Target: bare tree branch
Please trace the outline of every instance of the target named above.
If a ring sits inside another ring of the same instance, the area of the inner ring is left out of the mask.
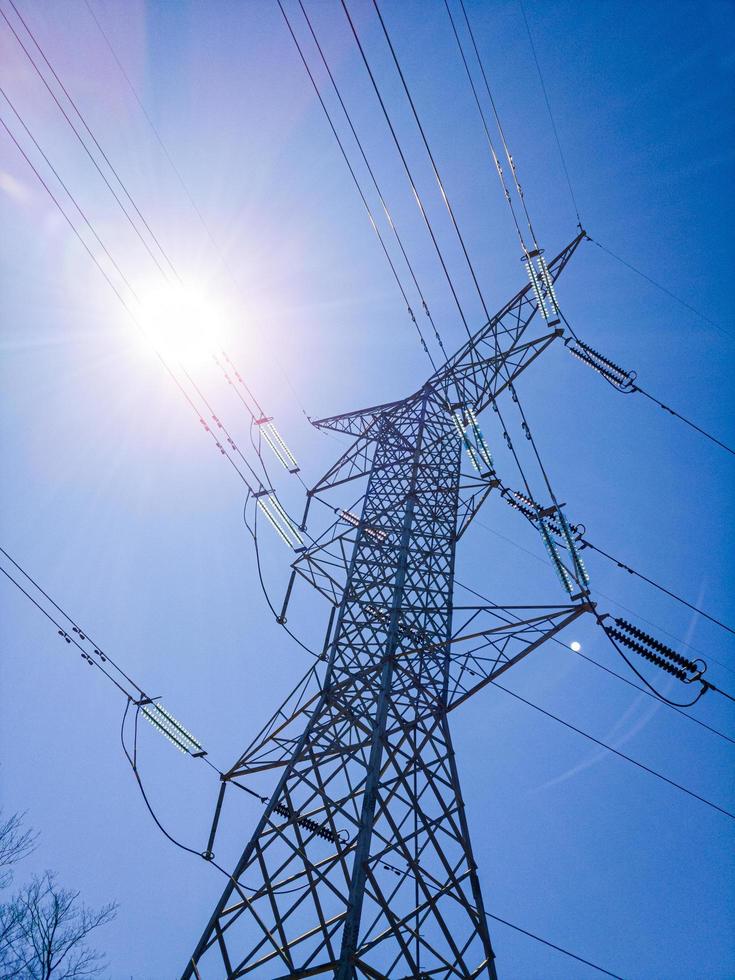
[[[2,810],[0,810],[0,888],[6,887],[12,880],[12,866],[31,853],[35,848],[38,835],[34,830],[22,828],[25,814],[21,813],[15,813],[3,821]]]
[[[34,877],[10,902],[0,906],[0,965],[3,979],[18,978],[24,980],[80,980],[97,976],[105,967],[104,955],[86,944],[89,934],[115,917],[117,908],[116,904],[108,904],[97,910],[86,907],[80,900],[78,892],[59,887],[53,874],[47,871],[43,875]]]

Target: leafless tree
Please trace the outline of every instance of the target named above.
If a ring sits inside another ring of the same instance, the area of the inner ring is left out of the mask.
[[[12,879],[12,866],[35,849],[38,833],[23,827],[24,814],[16,813],[4,820],[0,809],[0,888],[8,887]]]
[[[87,938],[94,930],[112,920],[116,913],[116,906],[110,903],[97,910],[88,909],[80,900],[78,892],[59,887],[53,874],[47,871],[43,875],[35,876],[8,901],[0,904],[0,977],[4,980],[81,980],[99,975],[105,965],[103,955],[88,945]],[[33,851],[38,834],[23,827],[23,814],[15,814],[0,824],[0,888],[11,882],[13,865]]]
[[[80,900],[79,892],[58,887],[54,874],[46,872],[23,887],[12,900],[0,909],[0,933],[7,932],[9,939],[5,964],[0,960],[4,970],[3,977],[31,980],[74,980],[97,976],[105,966],[104,956],[86,943],[89,934],[115,917],[117,907],[111,903],[97,910],[88,909]]]

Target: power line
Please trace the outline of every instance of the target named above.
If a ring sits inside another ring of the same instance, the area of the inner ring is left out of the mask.
[[[665,411],[681,421],[700,434],[730,454],[735,456],[735,450],[707,431],[677,411],[673,409],[654,396],[645,391],[636,384],[633,389],[643,395],[656,404]]]
[[[305,56],[281,1],[278,0],[278,5],[284,19],[290,35],[296,47],[313,88],[341,152],[355,186],[366,210],[368,217],[378,239],[395,281],[406,305],[409,315],[417,330],[421,346],[427,355],[434,370],[436,370],[436,365],[427,345],[419,324],[416,319],[406,292],[362,188],[316,82]],[[345,112],[347,112],[340,96],[340,102]],[[314,32],[309,21],[309,28]],[[353,127],[353,134],[357,137]],[[367,161],[363,151],[363,158]]]
[[[641,621],[663,633],[680,644],[690,649],[701,657],[706,656],[703,652],[689,642],[684,640],[657,624],[646,619],[637,612],[624,605],[618,600],[595,588],[595,594],[606,599],[621,609],[635,616]],[[542,557],[521,545],[478,519],[474,519],[476,524],[512,546],[547,567],[549,563]],[[707,654],[709,661],[717,664],[727,670],[732,671],[731,667],[719,661]]]
[[[685,794],[701,802],[735,821],[735,813],[732,813],[700,795],[631,757],[610,745],[598,739],[523,697],[500,684],[496,681],[492,681],[493,685],[512,697],[599,746],[668,784]]]
[[[589,241],[606,253],[682,306],[718,330],[730,339],[735,339],[735,336],[705,314],[661,284],[601,243],[587,235]]]
[[[554,117],[547,89],[544,80],[527,16],[523,0],[519,0],[521,10],[538,75],[555,139],[566,181],[577,219],[579,227],[582,227],[580,214],[573,188],[569,171]]]
[[[124,214],[136,235],[163,276],[167,279],[167,274],[163,267],[123,202],[104,173],[97,160],[41,71],[37,63],[11,23],[4,11],[0,8],[0,13],[37,74],[75,135],[77,139]],[[116,178],[125,195],[132,201],[125,185],[99,145],[74,102],[61,82],[29,28],[17,10],[13,0],[9,0],[17,15],[71,104]],[[136,211],[139,215],[138,207],[133,204]],[[148,228],[147,224],[141,215],[144,225]],[[159,250],[167,257],[159,245]],[[158,243],[153,235],[154,241]]]
[[[486,916],[551,948],[605,975],[615,978],[615,980],[623,980],[619,976],[580,956],[516,925],[494,914],[485,911]]]
[[[735,635],[735,630],[715,617],[697,607],[687,600],[634,569],[597,546],[583,538],[579,541],[583,547],[589,548],[603,556],[628,573],[644,581],[681,604],[728,632]]]
[[[460,55],[482,123],[488,146],[503,193],[509,208],[512,219],[524,253],[528,251],[526,247],[510,193],[503,174],[501,163],[490,133],[484,110],[480,101],[477,91],[454,20],[448,0],[444,0],[445,6]]]
[[[158,129],[154,123],[129,75],[125,69],[108,35],[94,12],[89,0],[84,1],[117,66],[134,97],[195,213],[230,280],[239,294],[241,289],[227,257],[215,238],[208,223],[193,197],[189,187],[177,166]],[[274,350],[272,354],[274,362],[282,374],[302,414],[308,419],[307,413],[289,375],[277,354]],[[260,412],[261,416],[266,415],[248,387],[249,392]]]
[[[63,83],[32,31],[11,0],[12,6],[52,74],[79,118],[88,134],[160,251],[178,282],[184,283],[172,261],[154,234],[130,192],[91,129],[81,111]],[[87,144],[63,107],[30,53],[11,24],[4,12],[0,10],[4,19],[68,124],[81,144],[119,206],[166,281],[169,277],[152,251],[130,213],[113,188]],[[261,481],[205,397],[188,370],[179,362],[181,371],[197,394],[206,405],[217,428],[222,430],[229,446],[236,453],[261,487]],[[253,412],[247,405],[216,356],[213,359],[233,387],[253,419]],[[257,400],[237,370],[237,376],[263,416],[262,409]],[[256,450],[267,480],[269,479],[261,453]],[[216,446],[224,455],[229,455],[215,437]],[[75,205],[90,228],[92,227],[72,196]],[[123,277],[133,296],[139,301],[129,281]],[[19,115],[22,124],[37,146],[38,144]],[[223,349],[223,354],[231,365],[230,358]],[[49,157],[38,147],[46,161]],[[98,241],[100,237],[92,230]],[[114,268],[119,269],[113,259]],[[68,194],[68,188],[62,183]],[[105,247],[106,254],[111,254]]]
[[[486,318],[490,320],[490,314],[481,288],[466,246],[448,197],[417,110],[378,4],[376,0],[372,0],[394,63],[399,75],[402,85],[429,159],[441,195],[458,239]],[[346,0],[342,0],[343,6]]]
[[[418,191],[413,177],[380,91],[346,4],[345,0],[341,0],[341,4],[347,19],[380,106],[407,176],[413,195],[425,224],[460,316],[467,336],[471,339],[471,334],[467,320],[441,250]]]
[[[444,343],[430,311],[416,274],[394,220],[389,210],[373,169],[366,154],[363,144],[358,135],[351,117],[335,79],[302,0],[298,1],[318,51],[348,123],[379,199],[387,221],[393,233],[409,272],[411,278],[418,293],[425,313],[428,318],[440,350],[444,353]],[[409,311],[413,319],[413,313],[409,305]]]
[[[67,223],[110,287],[135,325],[145,336],[145,332],[137,316],[95,255],[89,247],[55,195],[4,120],[0,115],[0,123],[19,151]],[[154,347],[154,353],[177,387],[206,431],[213,440],[217,449],[225,456],[246,486],[250,486],[246,478],[228,452],[222,445],[214,433],[202,418],[202,414],[168,363],[158,349]]]
[[[508,143],[485,68],[463,0],[459,0],[464,19],[471,41],[477,62],[479,66],[504,150],[505,156],[512,174],[516,191],[522,207],[535,249],[539,249],[538,241],[532,223],[518,175],[517,168]],[[483,120],[483,124],[487,134],[487,127],[482,109],[476,93],[464,55],[459,37],[455,28],[448,1],[444,0],[447,9],[467,73]],[[510,199],[494,149],[493,154],[506,195],[510,205]],[[524,253],[529,254],[516,221],[516,225]]]
[[[683,718],[707,730],[711,733],[729,743],[735,745],[735,738],[732,737],[690,714],[666,700],[662,700],[658,693],[644,687],[639,686],[635,682],[593,659],[579,650],[575,650],[570,646],[555,636],[550,639],[558,646],[618,680],[675,712]],[[491,603],[490,599],[475,589],[456,579],[455,583],[463,589],[484,602]],[[495,611],[493,615],[500,619],[509,623],[515,621],[511,619],[507,620]]]

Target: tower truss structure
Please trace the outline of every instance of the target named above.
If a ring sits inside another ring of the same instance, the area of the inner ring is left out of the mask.
[[[353,435],[354,443],[310,492],[310,498],[365,476],[367,484],[360,513],[347,512],[294,562],[286,600],[297,577],[312,583],[331,603],[322,674],[311,692],[300,686],[222,780],[239,783],[256,773],[271,773],[277,780],[270,799],[183,974],[185,978],[247,977],[421,978],[496,977],[494,959],[451,737],[450,716],[454,709],[591,607],[583,582],[566,605],[537,607],[453,606],[456,543],[498,481],[488,458],[468,488],[462,481],[463,438],[456,423],[492,404],[562,332],[553,322],[531,340],[530,329],[541,300],[530,282],[415,393],[400,401],[321,420],[314,425]],[[555,281],[584,237],[582,232],[548,266]]]

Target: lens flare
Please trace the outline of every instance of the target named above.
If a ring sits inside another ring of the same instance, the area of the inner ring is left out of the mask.
[[[161,284],[140,291],[141,298],[137,318],[143,332],[147,346],[155,350],[168,360],[174,360],[190,366],[208,362],[224,341],[227,321],[223,307],[209,296],[202,287],[178,284]]]

